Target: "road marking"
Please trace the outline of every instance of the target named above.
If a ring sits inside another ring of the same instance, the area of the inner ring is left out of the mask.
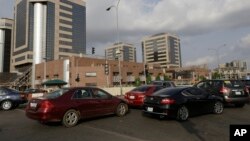
[[[85,126],[87,125],[83,126],[90,129],[96,130],[109,134],[124,138],[129,140],[140,141],[146,141],[148,140],[144,140],[139,138],[133,137],[123,134],[122,134],[115,132],[102,129],[90,126]]]

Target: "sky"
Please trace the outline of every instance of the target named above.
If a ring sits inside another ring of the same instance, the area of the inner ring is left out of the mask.
[[[107,8],[113,5],[117,5],[118,0],[86,0],[86,5],[87,53],[91,54],[91,48],[95,46],[97,55],[104,56],[104,49],[109,46],[118,41],[118,32],[119,34],[119,41],[134,44],[137,50],[137,58],[138,62],[142,62],[141,51],[141,40],[145,37],[160,33],[167,33],[179,36],[181,43],[181,47],[182,63],[184,67],[196,65],[208,64],[209,68],[214,68],[220,63],[230,62],[234,60],[242,60],[248,62],[248,66],[250,69],[250,1],[248,0],[120,0],[117,10],[118,10],[118,30],[117,27],[116,9],[114,6],[110,11],[106,11]],[[13,10],[14,0],[0,0],[0,17],[4,17],[13,18]]]

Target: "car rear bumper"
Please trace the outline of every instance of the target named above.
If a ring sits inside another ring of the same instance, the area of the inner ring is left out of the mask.
[[[226,103],[234,103],[232,104],[237,103],[248,103],[250,99],[249,97],[242,97],[232,98],[225,96],[224,99]]]
[[[156,115],[161,115],[171,117],[176,117],[177,112],[175,111],[178,111],[174,108],[169,106],[170,105],[159,106],[143,105],[143,112],[146,113]]]
[[[138,107],[136,106],[141,107],[143,106],[143,101],[137,100],[127,100],[127,104],[130,106],[135,106]]]
[[[58,117],[56,117],[50,112],[38,111],[30,110],[26,110],[26,116],[31,119],[45,122],[56,121],[60,121],[62,120]]]

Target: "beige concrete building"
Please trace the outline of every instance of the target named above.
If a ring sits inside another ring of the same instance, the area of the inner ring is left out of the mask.
[[[12,19],[2,18],[0,20],[0,73],[5,72],[10,72],[10,61],[12,41],[13,22],[13,20]]]
[[[238,60],[234,60],[234,61],[222,64],[219,65],[219,73],[221,78],[226,79],[243,79],[247,77],[248,75],[247,67],[247,63],[246,61]]]
[[[66,58],[70,56],[75,55],[86,52],[86,9],[84,0],[16,0],[15,7],[15,23],[14,38],[12,54],[12,62],[13,70],[23,71],[27,69],[27,66],[31,66],[34,62],[35,65],[48,60],[54,60]]]
[[[116,43],[111,46],[106,48],[105,51],[105,55],[108,60],[117,60],[120,54],[120,60],[124,61],[135,62],[136,62],[136,48],[131,44],[125,43],[119,42],[121,43]],[[121,52],[116,52],[119,51]]]
[[[143,38],[142,43],[142,50],[143,62],[145,62],[147,64],[158,64],[162,67],[160,68],[178,68],[182,66],[181,60],[181,56],[180,41],[179,37],[175,35],[173,35],[166,33],[162,33],[158,34]]]

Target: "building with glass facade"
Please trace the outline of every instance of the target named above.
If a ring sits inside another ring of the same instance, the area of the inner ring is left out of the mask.
[[[2,18],[0,20],[0,73],[5,72],[9,72],[10,70],[10,65],[11,47],[12,33],[13,25],[13,21],[12,19]]]
[[[118,57],[120,57],[120,60],[125,61],[132,62],[136,62],[136,48],[131,44],[120,42],[121,43],[116,43],[111,46],[106,48],[105,51],[105,55],[108,60],[118,60]]]
[[[86,54],[86,11],[85,2],[82,0],[16,0],[15,7],[15,25],[13,47],[11,60],[12,64],[13,70],[23,71],[28,66],[46,61],[53,60],[62,59],[66,58],[70,56],[79,55],[79,53]]]
[[[161,33],[159,34],[154,35],[147,37],[145,37],[142,41],[142,50],[143,62],[149,65],[151,64],[152,65],[157,64],[161,66],[161,68],[177,68],[182,67],[181,58],[180,40],[178,36],[174,35],[171,35],[167,33]]]

